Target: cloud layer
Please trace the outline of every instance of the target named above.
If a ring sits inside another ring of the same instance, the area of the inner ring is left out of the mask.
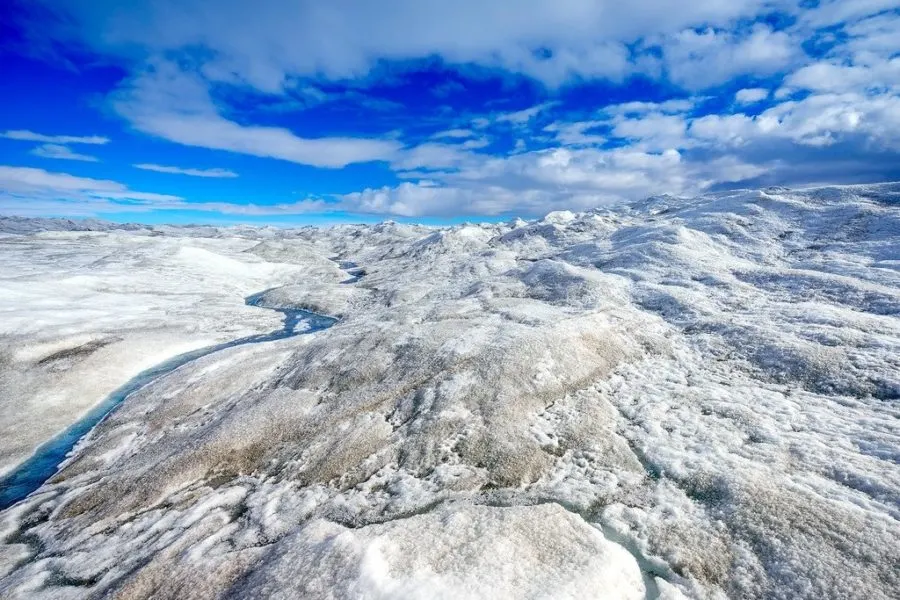
[[[150,163],[141,163],[132,165],[139,169],[170,174],[177,174],[205,178],[233,178],[238,177],[238,174],[230,170],[218,168],[205,169],[187,168],[172,166],[159,165]]]
[[[272,211],[342,210],[381,215],[426,216],[537,214],[558,208],[582,208],[660,193],[688,194],[741,185],[847,182],[900,177],[900,3],[896,0],[823,0],[814,4],[790,0],[697,0],[674,8],[667,1],[522,0],[513,11],[504,0],[425,3],[412,0],[260,1],[137,0],[128,4],[66,0],[46,4],[61,19],[30,33],[35,38],[82,49],[123,65],[128,73],[108,97],[108,106],[135,132],[182,145],[334,170],[361,163],[380,164],[395,182],[327,196],[302,194],[273,205]],[[454,74],[427,91],[442,104],[423,118],[400,98],[381,98],[372,90],[397,87],[422,69]],[[42,135],[22,130],[3,133],[4,138],[42,143],[32,152],[40,157],[87,161],[93,158],[70,150],[68,144],[106,144],[105,136]],[[296,133],[295,123],[310,125],[330,103],[349,103],[360,114],[387,113],[391,127],[341,127],[332,119],[314,135]],[[137,162],[137,168],[209,178],[236,176],[232,171],[183,168]],[[464,103],[467,93],[485,80],[500,81],[499,103]],[[507,109],[510,91],[525,80],[534,90],[531,104]],[[293,120],[271,118],[275,113],[296,115]]]
[[[339,168],[351,163],[390,159],[399,147],[397,141],[345,137],[301,138],[285,128],[265,126],[244,125],[221,116],[211,97],[205,81],[198,75],[184,72],[174,63],[167,61],[156,61],[134,75],[114,96],[113,108],[137,130],[180,144],[234,152],[261,157],[272,158],[318,167]]]
[[[0,137],[15,140],[47,143],[52,144],[78,144],[101,145],[109,143],[109,139],[102,136],[82,136],[60,135],[45,135],[26,130],[9,130],[0,134]]]
[[[97,162],[100,160],[93,156],[79,153],[72,150],[66,146],[57,144],[42,144],[31,151],[32,154],[40,157],[65,160],[73,160],[87,162]]]

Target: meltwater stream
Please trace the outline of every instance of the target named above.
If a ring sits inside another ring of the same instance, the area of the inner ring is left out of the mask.
[[[157,379],[192,361],[225,349],[250,344],[273,341],[326,329],[335,323],[337,319],[303,310],[265,307],[260,304],[264,292],[246,298],[246,304],[275,310],[284,314],[283,329],[270,333],[250,336],[181,354],[140,373],[113,392],[103,401],[83,417],[54,438],[40,446],[32,456],[0,480],[0,511],[20,501],[36,490],[55,474],[61,464],[78,442],[131,394]],[[297,329],[302,322],[306,328]]]

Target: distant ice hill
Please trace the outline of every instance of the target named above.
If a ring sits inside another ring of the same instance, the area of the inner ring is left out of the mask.
[[[26,234],[44,231],[99,231],[122,230],[130,231],[146,229],[150,227],[139,224],[123,224],[95,219],[74,219],[30,217],[6,216],[0,215],[0,233]]]

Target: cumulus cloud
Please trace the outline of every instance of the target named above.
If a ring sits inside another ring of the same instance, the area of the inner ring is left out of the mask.
[[[106,144],[110,141],[107,137],[98,136],[45,135],[26,130],[8,130],[0,134],[0,137],[16,140],[47,143],[52,144],[78,144],[101,145]]]
[[[762,101],[768,98],[769,94],[769,90],[762,88],[744,88],[735,93],[735,101],[740,104],[754,104]]]
[[[662,150],[680,147],[686,131],[687,126],[684,117],[680,115],[666,115],[659,113],[650,113],[636,118],[618,117],[614,119],[612,133],[616,137],[632,140],[631,147],[652,150]]]
[[[887,60],[869,57],[866,63],[843,64],[826,61],[817,62],[806,66],[788,76],[785,81],[785,87],[824,92],[900,90],[900,57]]]
[[[690,89],[701,89],[727,81],[738,75],[751,73],[757,76],[767,76],[786,69],[802,52],[799,41],[782,31],[775,31],[764,25],[756,25],[746,37],[732,32],[725,32],[708,29],[700,32],[690,29],[681,32],[671,38],[662,42],[666,67],[672,80],[676,83]]]
[[[608,129],[608,123],[604,120],[589,120],[587,121],[565,122],[555,122],[544,127],[542,131],[553,135],[555,141],[562,145],[569,146],[602,145],[607,141],[608,137],[595,131],[599,128]]]
[[[695,27],[727,28],[739,19],[750,19],[771,9],[774,3],[763,0],[703,0],[680,5],[677,11],[661,0],[634,0],[625,4],[615,0],[547,2],[543,0],[521,0],[512,11],[505,0],[466,0],[438,3],[413,0],[388,0],[374,4],[365,0],[340,0],[329,3],[281,0],[212,3],[204,0],[135,0],[125,8],[111,4],[58,0],[46,3],[55,11],[65,11],[68,33],[101,52],[132,56],[140,49],[147,54],[163,55],[191,48],[209,48],[203,71],[213,81],[242,82],[264,92],[280,92],[290,76],[324,76],[332,79],[357,77],[368,72],[379,60],[406,60],[438,55],[451,64],[479,64],[522,73],[555,86],[572,78],[608,77],[617,80],[630,72],[631,61],[626,44],[657,35],[674,35]],[[756,34],[744,49],[755,59],[762,58],[765,43],[781,47],[780,36]],[[250,35],[246,32],[266,32],[262,35]]]
[[[487,158],[452,173],[442,175],[439,181],[404,182],[396,186],[372,188],[342,196],[338,205],[342,210],[375,214],[393,214],[410,217],[480,214],[494,215],[508,213],[535,215],[562,208],[585,209],[605,204],[642,198],[665,189],[673,193],[698,193],[724,181],[737,181],[757,176],[763,171],[761,167],[743,163],[731,157],[702,162],[686,162],[679,151],[648,152],[624,148],[605,150],[593,148],[574,149],[557,148],[518,154],[504,158]]]
[[[729,115],[708,115],[692,121],[690,125],[690,134],[693,138],[722,144],[739,145],[753,142],[760,143],[775,139],[785,139],[801,145],[812,146],[831,145],[850,135],[863,136],[870,141],[885,147],[899,148],[896,140],[900,130],[900,96],[889,95],[872,97],[855,93],[810,95],[801,100],[780,103],[753,117],[740,113]]]
[[[45,158],[91,162],[97,162],[99,159],[93,156],[88,155],[75,152],[66,146],[57,144],[42,144],[31,151],[31,154]]]
[[[843,29],[848,38],[846,44],[849,51],[857,56],[863,53],[873,53],[880,56],[888,56],[900,51],[900,41],[897,34],[900,29],[900,14],[897,9],[868,16],[858,21],[846,25]],[[897,2],[892,4],[897,8]]]
[[[185,168],[147,163],[133,164],[133,167],[144,170],[172,174],[178,174],[206,178],[235,178],[239,175],[232,170],[217,168],[205,169]]]
[[[409,181],[397,186],[373,188],[343,197],[345,210],[411,216],[467,214],[467,210],[482,214],[539,214],[555,208],[584,208],[661,193],[690,194],[736,185],[770,184],[780,182],[852,182],[880,171],[887,179],[900,173],[898,168],[884,170],[892,152],[900,151],[900,97],[894,94],[816,93],[776,103],[757,113],[702,114],[703,98],[692,98],[663,103],[633,103],[604,107],[590,120],[531,127],[532,139],[552,140],[553,147],[528,152],[522,147],[504,157],[464,151],[457,145],[428,144],[408,150],[404,161],[395,163],[395,168],[419,169],[405,174]],[[749,89],[740,94],[743,100],[768,95],[765,89]]]

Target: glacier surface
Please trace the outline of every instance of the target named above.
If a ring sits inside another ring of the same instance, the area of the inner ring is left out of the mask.
[[[303,309],[340,318],[333,327],[305,335],[227,348],[191,361],[134,392],[83,439],[47,484],[0,515],[0,596],[14,598],[483,598],[896,598],[900,587],[900,184],[723,192],[696,198],[657,197],[621,207],[550,214],[540,220],[434,228],[393,223],[296,229],[137,227],[0,219],[0,391],[0,464],[7,471],[137,373],[184,351],[279,329],[278,308]]]

